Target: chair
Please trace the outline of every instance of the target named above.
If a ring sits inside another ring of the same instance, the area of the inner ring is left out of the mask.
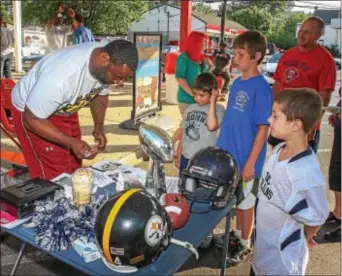
[[[11,115],[12,103],[11,98],[11,94],[12,90],[15,85],[14,81],[10,79],[5,79],[1,78],[0,103],[0,126],[1,130],[6,134],[20,150],[20,152],[9,151],[1,149],[1,159],[11,163],[14,170],[9,172],[8,175],[14,176],[23,173],[24,171],[27,172],[27,165],[25,159],[21,150],[22,148],[18,140],[15,136],[15,131]]]

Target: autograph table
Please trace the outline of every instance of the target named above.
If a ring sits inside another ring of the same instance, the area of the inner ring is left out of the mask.
[[[233,208],[237,202],[235,196],[226,208],[218,210],[212,210],[200,214],[196,213],[191,213],[189,220],[185,226],[178,230],[174,231],[173,238],[183,241],[187,241],[194,245],[194,247],[198,248],[202,240],[206,238],[220,221],[226,216],[225,233],[225,240],[224,247],[221,258],[221,270],[220,275],[224,275],[225,271],[231,216]],[[168,248],[162,252],[158,259],[153,263],[140,269],[135,273],[125,274],[128,275],[171,275],[177,272],[181,267],[193,253],[187,249],[170,243]],[[55,251],[47,252],[52,256],[69,265],[89,275],[118,275],[122,276],[123,274],[111,270],[105,265],[101,259],[88,263],[86,263],[80,255],[70,246],[68,250],[60,251],[62,252]],[[26,228],[22,225],[10,229],[3,228],[3,230],[23,241],[18,256],[12,270],[11,275],[15,274],[20,262],[27,243],[39,249],[44,250],[36,244],[33,228]],[[200,210],[205,211],[209,207],[199,203],[195,203],[193,207],[196,211]]]

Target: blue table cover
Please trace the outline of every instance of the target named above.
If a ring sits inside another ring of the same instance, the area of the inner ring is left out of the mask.
[[[184,227],[173,232],[173,238],[183,241],[188,241],[198,248],[202,240],[208,236],[215,227],[232,209],[236,203],[236,199],[235,196],[226,208],[219,210],[212,210],[206,213],[199,214],[195,213],[191,213],[190,217],[187,223]],[[171,275],[177,272],[192,254],[190,250],[184,248],[173,244],[170,244],[168,248],[162,252],[158,259],[150,265],[139,269],[136,273],[131,273],[126,275]],[[105,265],[101,259],[88,263],[86,263],[80,255],[70,246],[68,250],[60,251],[62,252],[54,251],[48,252],[49,254],[62,261],[87,274],[94,275],[123,275],[123,273],[119,273],[111,270]],[[42,250],[35,242],[34,236],[34,232],[32,228],[26,228],[22,225],[21,225],[12,229],[4,229],[10,234],[32,245],[33,246]],[[192,206],[196,211],[200,210],[204,211],[208,209],[208,205],[196,203]]]

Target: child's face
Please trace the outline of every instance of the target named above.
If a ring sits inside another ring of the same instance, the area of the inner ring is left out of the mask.
[[[299,120],[289,121],[286,116],[282,111],[282,105],[276,102],[273,105],[271,117],[269,119],[271,134],[274,137],[280,139],[286,140],[294,133],[302,129],[302,124]]]
[[[193,94],[193,96],[195,101],[198,105],[202,105],[209,104],[210,102],[211,94],[207,92],[203,92],[202,90],[198,90],[196,89]]]
[[[257,59],[252,59],[246,48],[242,49],[243,48],[234,48],[233,62],[236,66],[241,72],[245,72],[251,68],[253,66],[258,66],[257,63]]]

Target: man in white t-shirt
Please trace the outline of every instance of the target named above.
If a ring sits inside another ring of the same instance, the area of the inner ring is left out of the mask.
[[[306,268],[308,263],[309,253],[308,247],[314,247],[316,243],[313,238],[328,216],[328,204],[326,196],[324,178],[316,156],[308,144],[308,135],[322,115],[322,100],[316,92],[308,89],[300,89],[296,90],[285,90],[275,98],[270,122],[271,136],[284,140],[285,143],[278,144],[264,166],[256,206],[256,222],[255,241],[251,275],[305,275]]]
[[[46,27],[46,35],[48,46],[47,53],[63,48],[68,46],[68,36],[71,36],[73,32],[72,25],[64,25],[65,15],[65,8],[66,10],[65,4],[61,4],[56,12],[52,16],[49,20]],[[73,20],[75,23],[75,13],[72,8],[68,8],[68,14]]]
[[[94,158],[98,150],[104,150],[107,141],[103,129],[105,114],[108,102],[109,85],[119,83],[133,75],[138,63],[138,54],[135,45],[125,40],[115,40],[105,45],[100,43],[85,43],[58,50],[46,56],[35,65],[15,86],[12,93],[12,102],[14,106],[12,112],[16,133],[22,146],[24,155],[32,177],[40,177],[46,179],[50,179],[64,172],[71,173],[81,166],[81,160]],[[81,140],[81,132],[76,111],[89,104],[94,122],[93,136],[98,143],[97,147],[90,148],[88,144]]]

